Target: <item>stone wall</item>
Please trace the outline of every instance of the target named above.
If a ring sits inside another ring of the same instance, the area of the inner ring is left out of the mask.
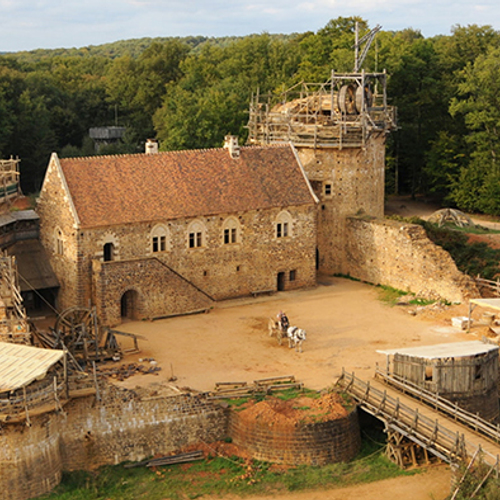
[[[58,485],[61,479],[63,467],[60,448],[61,417],[50,414],[32,419],[32,425],[29,427],[24,424],[7,424],[0,427],[0,495],[3,500],[23,500],[44,494]]]
[[[432,299],[443,299],[453,302],[461,302],[470,297],[478,297],[479,293],[472,279],[459,271],[450,255],[444,250],[428,239],[424,229],[420,226],[391,220],[371,219],[360,217],[349,217],[346,224],[347,236],[346,252],[349,264],[346,275],[374,284],[383,284],[398,289],[415,293],[421,297]]]
[[[234,443],[248,452],[254,459],[291,465],[320,465],[351,460],[360,451],[361,439],[357,411],[355,407],[346,417],[316,423],[270,422],[263,419],[245,419],[244,412],[231,412],[229,426],[229,434],[232,438]]]
[[[93,302],[96,306],[99,319],[102,324],[115,325],[120,323],[122,314],[120,298],[129,291],[134,293],[129,305],[129,317],[136,319],[151,319],[209,309],[214,302],[205,294],[156,258],[123,261],[105,262],[93,260]]]
[[[384,209],[385,142],[385,134],[373,134],[367,140],[365,148],[297,148],[299,157],[314,191],[320,202],[317,208],[318,227],[317,242],[319,271],[330,274],[339,273],[346,274],[349,264],[346,249],[347,234],[346,229],[346,217],[362,212],[378,217],[383,217]]]
[[[78,263],[81,258],[78,241],[79,237],[77,220],[60,171],[52,157],[51,159],[37,205],[37,212],[40,218],[40,240],[46,251],[51,265],[60,283],[60,287],[56,307],[60,310],[73,306],[82,304],[81,284],[78,273]],[[57,236],[60,231],[63,245],[62,253],[58,252],[57,243]]]
[[[136,290],[142,304],[139,308],[143,317],[153,317],[192,311],[206,306],[207,297],[217,300],[248,295],[256,291],[277,290],[278,273],[282,273],[283,286],[286,291],[315,285],[316,216],[314,205],[270,209],[206,217],[81,230],[78,238],[79,270],[80,306],[86,306],[91,302],[97,304],[103,324],[116,324],[119,319],[121,298],[126,290]],[[189,229],[194,222],[203,225],[203,246],[189,249],[188,240]],[[165,251],[152,252],[152,236],[160,225],[166,234]],[[280,238],[276,237],[276,222],[284,213],[290,219],[289,236]],[[229,219],[237,229],[237,242],[230,244],[224,244],[224,227]],[[107,242],[113,246],[113,261],[103,262],[103,247]]]
[[[64,408],[65,414],[51,413],[31,418],[31,427],[21,424],[3,424],[0,430],[0,487],[2,500],[24,500],[47,493],[58,484],[63,470],[90,470],[103,465],[111,465],[126,461],[139,461],[155,454],[167,454],[184,446],[202,441],[211,442],[221,439],[227,434],[227,411],[201,397],[186,395],[140,397],[133,391],[108,386],[100,388],[101,401],[96,401],[94,396],[71,400]]]
[[[102,401],[95,405],[92,398],[73,400],[65,409],[67,416],[64,432],[61,432],[62,457],[65,470],[91,469],[108,464],[116,464],[126,461],[138,461],[156,454],[167,454],[190,444],[201,441],[210,442],[222,439],[226,435],[227,423],[227,412],[218,405],[211,403],[203,396],[193,396],[186,394],[165,397],[157,395],[139,397],[132,391],[119,389],[111,385],[107,391],[101,394]]]

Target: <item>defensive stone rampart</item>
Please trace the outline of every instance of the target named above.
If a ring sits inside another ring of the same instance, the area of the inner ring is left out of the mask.
[[[353,277],[370,283],[387,285],[398,289],[415,293],[420,297],[431,299],[443,299],[453,302],[462,302],[467,298],[480,296],[476,286],[472,279],[458,270],[455,263],[449,254],[430,240],[421,226],[396,221],[353,216],[346,219],[347,235],[346,242],[349,267],[348,274]]]
[[[29,427],[24,424],[3,424],[0,430],[0,488],[2,500],[24,500],[47,493],[59,483],[63,470],[90,470],[103,465],[112,465],[127,461],[139,461],[156,454],[166,454],[190,444],[202,441],[211,442],[222,439],[227,431],[227,412],[220,406],[208,401],[205,397],[180,394],[171,396],[151,395],[138,395],[133,391],[121,389],[113,386],[104,386],[99,393],[100,401],[93,396],[73,400],[64,407],[64,413],[49,413],[32,419]]]

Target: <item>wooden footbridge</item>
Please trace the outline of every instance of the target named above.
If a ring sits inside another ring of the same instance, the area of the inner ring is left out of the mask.
[[[411,387],[388,377],[381,372],[377,372],[379,378],[368,383],[355,377],[354,373],[343,372],[337,383],[341,389],[351,395],[360,407],[383,422],[388,436],[387,453],[390,459],[403,467],[429,461],[432,455],[448,463],[463,463],[467,465],[476,456],[498,474],[500,449],[500,428],[482,420],[478,417],[470,414],[445,401]]]

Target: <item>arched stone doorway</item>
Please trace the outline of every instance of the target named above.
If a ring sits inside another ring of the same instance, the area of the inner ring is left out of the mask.
[[[139,293],[135,290],[127,290],[122,296],[120,306],[121,316],[122,320],[132,320],[139,319],[138,312]]]

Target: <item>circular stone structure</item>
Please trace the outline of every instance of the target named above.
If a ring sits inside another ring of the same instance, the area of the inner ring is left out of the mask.
[[[357,412],[354,403],[347,408],[342,396],[337,393],[328,393],[316,398],[303,396],[290,400],[283,400],[276,397],[271,397],[255,404],[250,404],[231,412],[229,423],[229,434],[234,444],[247,451],[254,459],[289,465],[322,465],[350,460],[360,451],[361,439]]]

